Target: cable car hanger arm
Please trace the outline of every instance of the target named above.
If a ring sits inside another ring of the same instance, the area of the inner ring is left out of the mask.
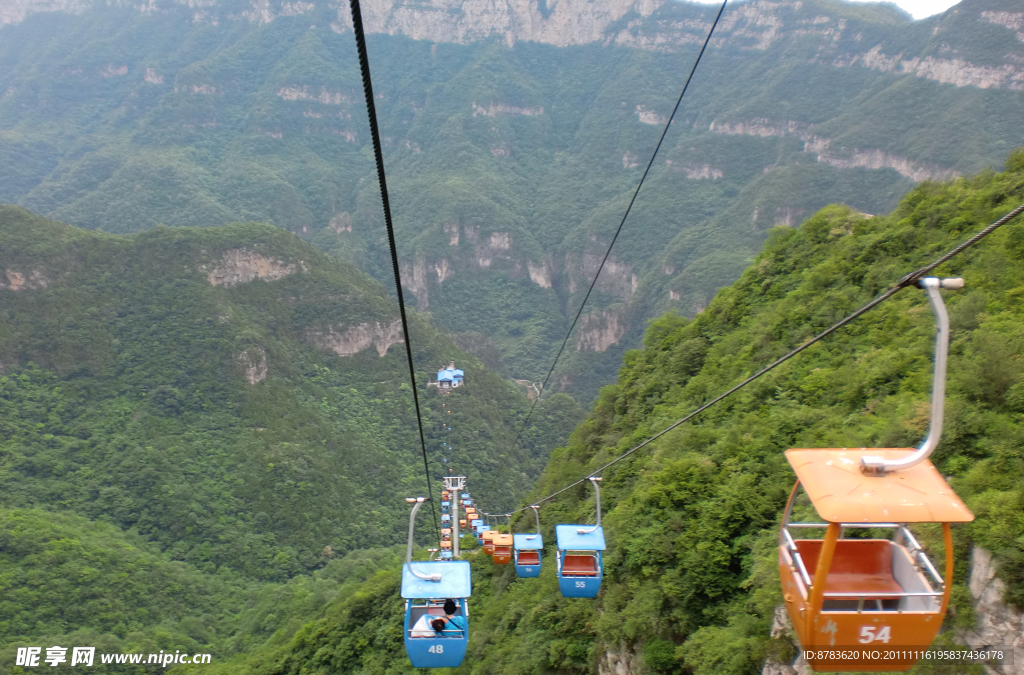
[[[591,476],[587,479],[590,480],[595,490],[596,509],[597,519],[596,525],[590,528],[577,528],[577,534],[588,534],[597,531],[601,526],[600,492],[598,483],[603,479],[600,477]]]
[[[419,509],[429,498],[418,497],[416,498],[406,498],[407,503],[414,503],[410,516],[407,546],[407,557],[406,564],[411,573],[418,578],[438,583],[441,581],[441,574],[437,573],[429,575],[425,575],[418,572],[412,564],[412,555],[414,532],[415,518]]]
[[[918,286],[926,290],[936,323],[935,354],[931,408],[931,416],[928,435],[917,451],[908,456],[897,459],[887,459],[874,455],[862,457],[862,472],[869,475],[880,475],[890,472],[913,467],[930,456],[940,441],[943,424],[945,389],[949,341],[949,318],[939,289],[962,289],[965,281],[961,278],[940,279],[935,277],[925,277],[917,282]]]

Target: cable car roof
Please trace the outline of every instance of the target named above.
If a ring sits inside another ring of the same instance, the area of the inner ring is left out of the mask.
[[[539,550],[543,548],[543,540],[541,535],[521,534],[513,534],[514,544],[514,548],[521,550]]]
[[[602,527],[598,527],[592,532],[579,533],[579,529],[588,530],[593,529],[594,525],[578,524],[580,525],[562,524],[556,526],[557,547],[562,550],[591,550],[598,551],[605,550],[606,546]]]
[[[973,521],[974,516],[928,459],[913,467],[889,473],[883,476],[866,476],[860,470],[862,456],[868,454],[890,459],[899,459],[916,451],[910,448],[844,448],[840,449],[790,449],[785,454],[821,518],[828,522],[893,522],[902,523],[925,522],[953,523]]]
[[[402,598],[409,599],[454,598],[465,598],[471,596],[471,580],[470,563],[466,561],[453,561],[412,562],[403,566],[401,592]],[[416,577],[409,568],[410,563],[421,575],[441,574],[441,579],[438,583]]]
[[[494,536],[493,541],[496,546],[513,546],[513,536],[509,534],[499,533]]]

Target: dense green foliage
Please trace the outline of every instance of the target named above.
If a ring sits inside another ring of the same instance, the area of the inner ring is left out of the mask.
[[[203,226],[256,219],[291,231],[389,284],[391,275],[352,35],[332,2],[294,4],[270,21],[249,22],[250,3],[222,0],[196,8],[167,0],[153,0],[147,13],[130,6],[94,7],[77,15],[42,11],[0,29],[0,198],[77,226],[121,233],[165,226]],[[1017,141],[1024,93],[1007,87],[951,86],[906,73],[863,67],[872,47],[887,55],[950,59],[999,68],[1024,54],[1011,29],[979,18],[978,11],[1015,11],[1015,0],[985,0],[948,15],[914,23],[891,9],[816,0],[795,5],[729,9],[646,184],[554,383],[587,403],[613,378],[625,348],[639,345],[647,321],[671,309],[692,316],[749,264],[772,224],[797,222],[829,203],[842,202],[867,213],[887,212],[913,183],[906,175],[915,168],[972,172],[996,165]],[[448,332],[486,335],[466,345],[498,352],[512,377],[541,379],[617,225],[696,51],[696,43],[674,44],[678,31],[697,42],[715,9],[690,3],[667,2],[648,17],[632,12],[610,27],[607,41],[567,47],[524,41],[508,46],[496,38],[463,44],[433,43],[397,35],[369,35],[369,49],[405,283],[414,301]],[[893,168],[862,168],[852,153],[884,153]],[[619,45],[628,34],[664,47],[664,51]],[[817,159],[821,143],[838,166]]]
[[[5,590],[0,607],[0,644],[29,638],[57,645],[62,637],[79,641],[105,634],[104,646],[116,650],[181,648],[192,652],[227,635],[226,622],[242,607],[239,581],[231,575],[205,575],[181,562],[169,562],[151,550],[151,544],[137,536],[129,536],[109,524],[91,522],[78,516],[34,510],[4,510],[0,516],[2,572],[0,584]]]
[[[396,306],[379,284],[349,265],[337,263],[287,232],[258,223],[200,230],[162,228],[129,237],[91,233],[35,217],[15,207],[0,208],[0,263],[6,283],[0,290],[0,506],[63,509],[94,519],[105,519],[155,541],[172,559],[187,561],[210,573],[225,566],[253,578],[282,579],[324,564],[332,554],[402,541],[403,497],[427,491],[402,344],[381,357],[368,341],[347,357],[323,348],[322,335],[346,335],[346,330],[377,331],[376,344],[399,328]],[[488,372],[415,314],[412,326],[431,469],[435,476],[446,472],[445,460],[467,474],[472,484],[511,505],[542,468],[548,448],[558,444],[581,417],[581,409],[564,396],[543,403],[515,452],[508,449],[529,403],[515,387]],[[239,272],[231,261],[246,256],[285,275],[225,286],[212,285],[211,274]],[[444,366],[453,358],[467,371],[467,385],[445,397],[427,386],[430,364]],[[512,471],[495,479],[495,468],[503,462]]]
[[[78,516],[39,510],[0,510],[0,586],[6,590],[0,604],[0,673],[28,672],[12,666],[17,646],[96,646],[97,653],[92,669],[101,673],[154,673],[153,666],[102,665],[99,654],[143,653],[147,655],[161,650],[212,654],[217,663],[229,663],[233,655],[256,646],[268,647],[286,642],[307,621],[331,602],[343,601],[381,568],[393,568],[398,562],[398,549],[368,549],[334,559],[311,575],[299,575],[282,584],[254,583],[222,568],[217,574],[206,574],[187,564],[170,560],[144,539],[108,524],[92,522]],[[72,673],[80,669],[64,663],[53,672]]]
[[[769,639],[770,616],[780,602],[776,565],[777,525],[794,477],[781,452],[790,447],[904,447],[917,443],[926,431],[934,327],[924,294],[911,288],[896,297],[631,458],[603,474],[604,529],[609,543],[604,587],[597,602],[561,599],[550,564],[539,579],[516,580],[512,569],[495,567],[481,555],[475,558],[470,655],[460,670],[467,673],[590,673],[608,654],[642,660],[644,673],[757,673],[766,657],[793,655],[789,639]],[[754,264],[692,321],[670,314],[651,325],[643,349],[628,353],[617,384],[605,388],[592,414],[554,455],[531,497],[539,498],[582,476],[832,323],[1024,200],[1024,150],[1008,161],[1011,171],[915,188],[891,215],[868,218],[845,207],[826,207],[796,229],[777,229]],[[1024,364],[1021,360],[1024,313],[1017,298],[1024,286],[1024,226],[1019,219],[937,270],[939,276],[963,275],[967,289],[945,294],[953,326],[945,433],[933,460],[979,517],[973,524],[956,527],[956,579],[948,629],[970,626],[975,619],[965,586],[969,548],[980,545],[994,552],[1012,604],[1024,598],[1021,507]],[[373,580],[362,593],[328,607],[323,617],[297,633],[288,649],[269,652],[248,664],[253,673],[408,672],[400,644],[397,575],[390,573]],[[594,507],[589,488],[580,485],[542,508],[547,561],[551,559],[555,523],[593,521]],[[937,532],[924,526],[919,533],[936,556]],[[522,515],[516,529],[528,529],[530,514]]]

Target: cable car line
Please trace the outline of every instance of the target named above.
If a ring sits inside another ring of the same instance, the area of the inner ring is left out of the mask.
[[[388,193],[379,132],[376,115],[370,70],[360,9],[359,0],[350,0],[350,4],[366,103],[379,183],[399,306],[418,428],[428,492],[428,499],[431,503],[431,510],[438,541],[442,540],[436,511],[432,497],[432,492],[423,425],[412,356],[411,343],[400,275],[399,264]]]
[[[1024,202],[1005,215],[928,265],[906,275],[892,287],[862,307],[804,343],[685,416],[604,465],[590,472],[584,477],[543,498],[531,502],[535,505],[545,502],[599,474],[731,395],[806,349],[854,320],[891,297],[904,288],[915,284],[932,270],[980,241],[997,229],[1024,212]],[[508,516],[528,510],[532,506],[527,506],[510,512]]]
[[[673,109],[667,120],[657,144],[610,243],[595,275],[564,339],[562,344],[539,389],[538,394],[520,427],[516,437],[508,450],[503,468],[507,462],[507,455],[515,449],[543,393],[557,363],[561,356],[574,329],[578,322],[616,241],[648,175],[698,66],[729,0],[723,0],[722,4],[691,69]]]

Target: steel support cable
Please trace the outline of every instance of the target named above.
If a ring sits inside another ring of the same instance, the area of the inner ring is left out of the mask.
[[[350,0],[350,4],[366,102],[378,177],[396,287],[414,401],[428,493],[437,539],[441,539],[432,493],[421,411],[418,396],[407,316],[402,288],[396,244],[393,227],[378,125],[376,115],[371,77],[360,10],[359,0]]]
[[[591,283],[555,358],[544,379],[533,403],[506,455],[515,449],[537,405],[574,329],[577,324],[616,241],[633,206],[644,182],[651,169],[679,107],[725,8],[728,0],[724,0],[693,64],[672,112],[667,121],[657,144],[606,251],[597,271]]]
[[[551,494],[538,500],[530,501],[533,505],[545,502],[599,474],[678,427],[808,348],[812,345],[851,322],[891,297],[904,288],[914,284],[932,270],[962,252],[1014,218],[1024,212],[1024,204],[1021,204],[1005,215],[933,262],[903,277],[892,287],[862,307],[830,327],[716,397],[609,462],[594,470],[578,480]],[[529,506],[515,510],[507,515],[511,515],[528,510]]]

